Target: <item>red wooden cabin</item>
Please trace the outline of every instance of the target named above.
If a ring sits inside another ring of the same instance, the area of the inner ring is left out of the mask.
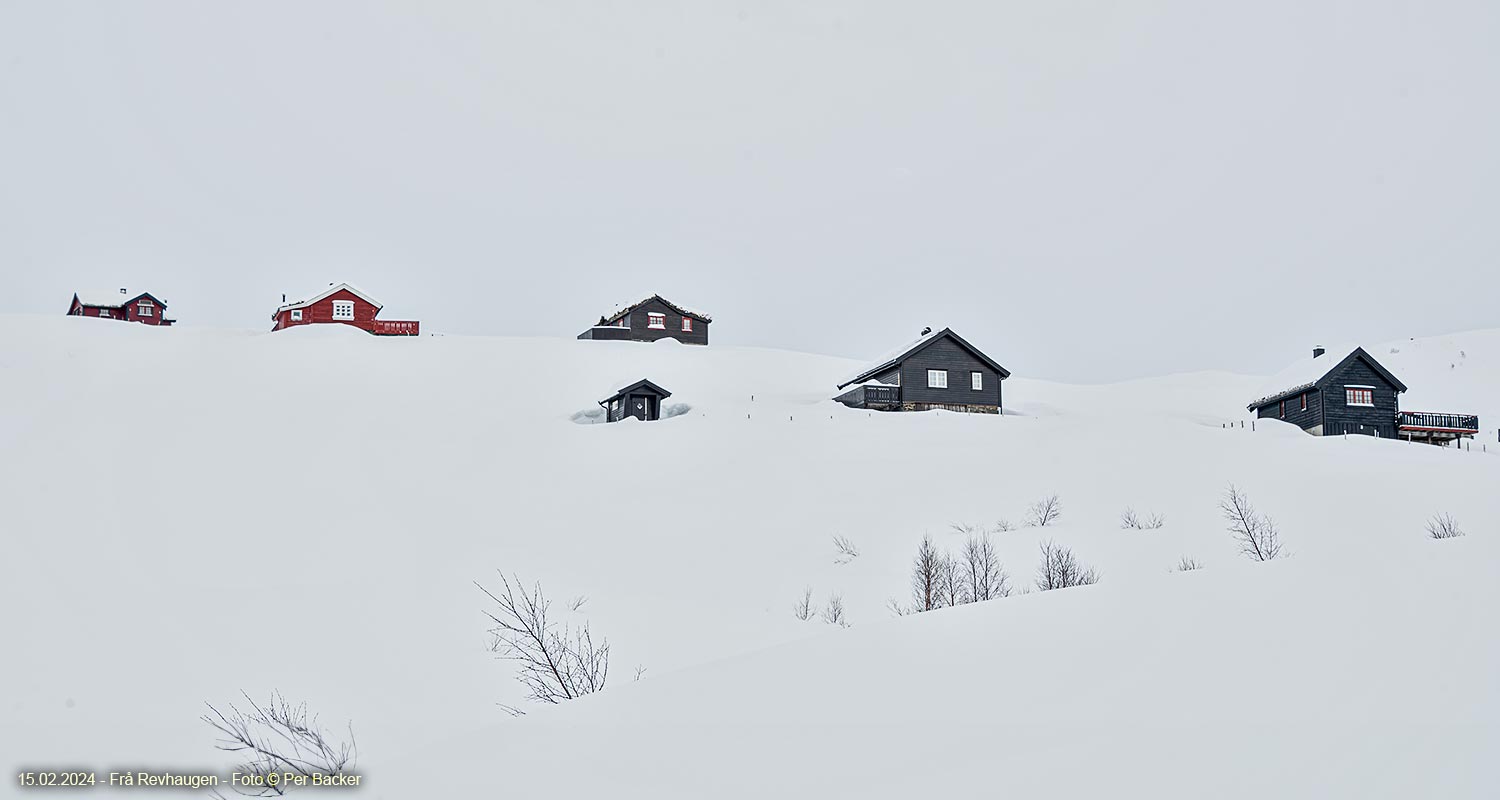
[[[285,304],[278,308],[273,316],[273,331],[306,324],[337,323],[350,325],[376,335],[419,335],[419,321],[397,321],[376,319],[383,305],[347,283],[332,284],[324,291],[306,300]]]
[[[161,326],[171,326],[175,321],[166,317],[167,303],[151,294],[144,292],[133,293],[122,287],[117,293],[106,292],[74,294],[68,310],[69,315],[112,319]]]

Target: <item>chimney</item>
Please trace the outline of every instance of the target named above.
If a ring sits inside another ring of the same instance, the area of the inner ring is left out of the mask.
[[[286,304],[287,300],[287,295],[283,292],[282,299],[282,304]]]
[[[127,289],[123,287],[119,289],[119,291],[123,296],[123,294],[127,294]]]
[[[1324,347],[1320,345],[1315,345],[1312,352],[1314,358],[1318,358],[1325,354],[1326,351]]]
[[[931,327],[929,326],[923,328],[920,335],[923,336],[929,335],[932,331]]]

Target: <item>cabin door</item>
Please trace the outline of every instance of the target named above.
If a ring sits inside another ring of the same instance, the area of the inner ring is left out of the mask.
[[[648,410],[649,398],[641,396],[635,396],[632,400],[631,412],[634,416],[643,421],[650,419]]]

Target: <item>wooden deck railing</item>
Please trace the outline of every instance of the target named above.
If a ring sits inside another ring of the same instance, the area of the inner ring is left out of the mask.
[[[1398,426],[1404,430],[1433,430],[1477,433],[1479,429],[1478,415],[1402,411],[1397,414]]]
[[[374,320],[372,325],[371,332],[377,335],[419,335],[420,325],[419,321]]]

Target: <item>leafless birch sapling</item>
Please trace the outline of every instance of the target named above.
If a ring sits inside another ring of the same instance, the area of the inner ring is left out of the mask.
[[[229,703],[226,712],[206,702],[209,712],[199,717],[218,732],[217,748],[245,759],[237,771],[262,778],[290,773],[309,779],[343,774],[355,768],[358,752],[351,725],[346,740],[335,739],[322,729],[316,715],[310,715],[305,703],[293,704],[278,693],[273,691],[267,703],[262,705],[243,692],[245,708]],[[257,797],[283,796],[287,788],[283,782],[272,779],[237,788],[238,794]],[[210,795],[223,798],[223,794],[215,789]]]
[[[1239,544],[1242,554],[1257,561],[1273,560],[1282,555],[1282,546],[1279,539],[1279,532],[1272,520],[1256,511],[1246,495],[1230,484],[1220,505],[1221,512],[1230,525],[1229,530]]]
[[[941,607],[941,584],[944,558],[933,543],[931,536],[924,534],[917,554],[913,561],[911,577],[912,611],[929,611]]]
[[[1202,563],[1191,557],[1183,556],[1176,567],[1174,571],[1182,572],[1196,570],[1202,568]]]
[[[804,592],[798,601],[794,606],[794,613],[797,619],[804,621],[809,620],[814,614],[812,603],[812,597],[813,591],[810,586],[805,588]]]
[[[1466,535],[1457,525],[1453,517],[1446,513],[1438,513],[1427,523],[1427,531],[1432,539],[1443,539],[1459,537]]]
[[[1161,529],[1164,525],[1164,518],[1160,515],[1153,513],[1144,518],[1137,515],[1133,508],[1127,507],[1121,516],[1121,529],[1148,530]]]
[[[981,602],[1010,595],[1008,578],[1000,562],[989,533],[977,533],[969,536],[964,545],[959,562],[965,602]]]
[[[845,564],[849,563],[860,555],[860,552],[856,545],[846,536],[842,535],[834,535],[833,540],[836,553],[835,560],[835,564]]]
[[[1028,521],[1032,527],[1046,527],[1060,518],[1062,511],[1059,495],[1053,494],[1038,501],[1030,506]]]
[[[505,660],[516,662],[518,666],[517,678],[527,689],[529,698],[537,702],[558,703],[604,689],[608,677],[609,647],[607,638],[595,643],[587,623],[575,628],[566,624],[558,625],[547,618],[550,605],[538,582],[529,591],[515,575],[509,579],[501,572],[502,588],[495,594],[476,582],[476,586],[494,603],[493,609],[482,612],[493,622],[491,650]]]
[[[1037,571],[1036,587],[1042,591],[1094,584],[1098,582],[1099,576],[1096,570],[1087,567],[1079,562],[1071,550],[1058,544],[1054,541],[1049,540],[1040,544],[1041,558]]]
[[[831,594],[821,614],[822,620],[826,623],[848,628],[849,625],[841,595]]]

